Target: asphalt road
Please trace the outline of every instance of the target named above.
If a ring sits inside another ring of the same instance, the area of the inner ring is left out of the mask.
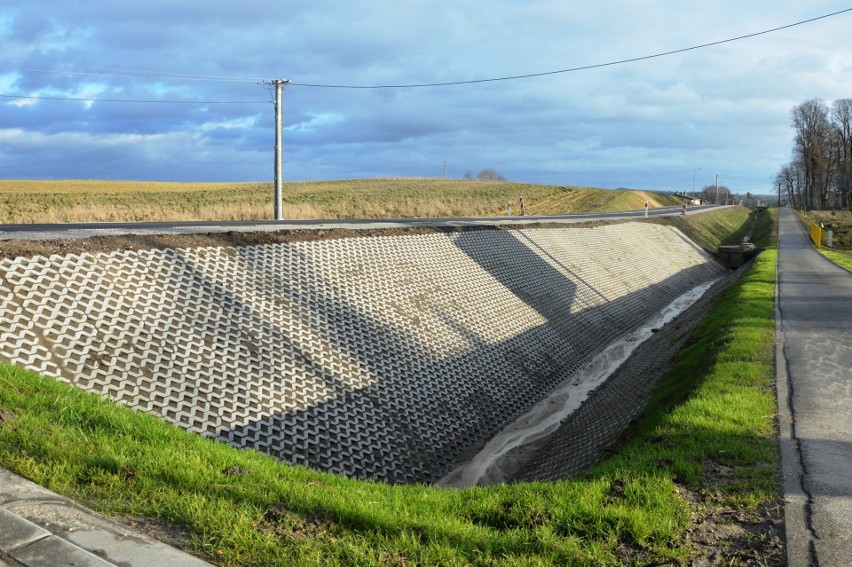
[[[789,565],[852,566],[852,274],[828,261],[814,249],[789,210],[781,209],[779,225],[778,288],[779,339],[778,382],[782,459],[784,470],[785,516]]]
[[[148,234],[191,234],[233,231],[243,232],[262,231],[326,229],[365,229],[420,227],[499,226],[544,223],[572,223],[619,219],[642,218],[645,214],[644,210],[618,212],[544,216],[485,217],[471,218],[431,219],[362,219],[254,221],[234,221],[228,222],[210,221],[117,223],[32,224],[24,225],[0,225],[0,240],[16,239],[31,240],[70,238],[82,238],[99,235]],[[657,217],[681,214],[681,207],[649,209],[648,217]],[[720,207],[715,205],[689,206],[688,215]]]

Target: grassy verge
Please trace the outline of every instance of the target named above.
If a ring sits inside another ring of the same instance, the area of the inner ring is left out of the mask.
[[[503,182],[400,178],[396,179],[366,179],[284,183],[282,192],[284,218],[296,219],[450,217],[506,215],[508,202],[512,202],[514,215],[519,213],[518,200],[522,195],[531,214],[640,209],[644,201],[636,190],[623,191]],[[0,181],[0,223],[45,223],[70,222],[209,220],[252,220],[272,218],[273,187],[271,183],[162,183],[115,181]],[[662,206],[677,200],[671,196],[648,192],[647,197]]]
[[[852,270],[852,251],[836,250],[828,250],[824,248],[819,251],[825,256],[837,264],[849,270]]]
[[[650,222],[674,226],[707,251],[715,253],[720,245],[732,245],[741,243],[744,237],[749,237],[749,241],[759,248],[765,248],[775,246],[777,242],[777,228],[778,210],[762,208],[753,210],[745,207],[737,206],[712,211],[692,216],[673,216],[660,219],[654,219]]]
[[[189,548],[221,565],[408,565],[412,564],[487,565],[613,564],[685,561],[699,553],[692,535],[697,521],[753,514],[777,499],[773,380],[774,294],[775,250],[759,255],[754,268],[726,292],[662,380],[660,390],[621,452],[580,478],[553,483],[528,483],[455,491],[423,486],[393,486],[353,480],[282,464],[256,452],[242,451],[177,430],[153,417],[122,408],[70,387],[11,366],[0,366],[0,408],[10,413],[0,423],[0,464],[54,490],[108,514],[170,525],[186,534]]]

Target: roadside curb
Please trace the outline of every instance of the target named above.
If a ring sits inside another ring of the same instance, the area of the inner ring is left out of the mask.
[[[0,566],[44,567],[67,564],[81,567],[138,566],[165,565],[181,567],[203,567],[211,564],[136,532],[130,528],[83,507],[5,469],[0,468]]]

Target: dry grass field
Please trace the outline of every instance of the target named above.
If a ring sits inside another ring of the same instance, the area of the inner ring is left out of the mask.
[[[809,211],[801,214],[805,219],[823,226],[824,231],[832,230],[833,234],[833,247],[847,251],[852,250],[852,211],[844,210],[838,211]]]
[[[508,202],[512,202],[512,214],[519,214],[518,199],[524,196],[528,214],[549,214],[641,209],[647,197],[652,207],[678,205],[679,201],[670,195],[651,192],[497,182],[415,178],[391,178],[285,183],[283,187],[284,217],[293,219],[378,218],[426,218],[506,215]],[[226,220],[259,220],[273,218],[273,187],[271,183],[196,183],[105,181],[24,181],[0,180],[0,224],[17,224],[83,222]]]

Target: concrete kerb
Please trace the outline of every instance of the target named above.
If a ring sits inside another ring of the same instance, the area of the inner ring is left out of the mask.
[[[161,565],[188,567],[210,566],[207,562],[136,532],[128,527],[85,508],[7,470],[0,468],[0,565],[23,565],[29,567],[45,567],[66,564],[81,566],[104,567],[112,565],[126,567]]]

